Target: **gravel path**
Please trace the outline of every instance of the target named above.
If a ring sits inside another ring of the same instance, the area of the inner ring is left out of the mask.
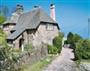
[[[68,48],[62,48],[61,54],[54,60],[52,62],[49,66],[48,64],[48,68],[47,66],[43,71],[80,71],[77,67],[75,63],[70,59],[75,57],[74,56],[74,55],[72,51],[74,51],[72,49]]]

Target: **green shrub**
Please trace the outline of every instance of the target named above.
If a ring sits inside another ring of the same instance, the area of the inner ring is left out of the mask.
[[[73,47],[75,58],[75,60],[88,59],[90,59],[90,40],[84,39],[80,36],[78,34],[74,34],[70,32],[69,31],[67,38],[68,39],[64,42],[67,44],[71,44],[72,48]]]
[[[19,68],[21,67],[16,68],[15,68],[14,64],[18,61],[18,58],[14,53],[11,48],[12,47],[8,47],[7,45],[5,46],[1,46],[0,49],[0,71],[20,71],[20,69]]]
[[[13,69],[11,67],[12,64],[10,63],[12,62],[11,58],[12,58],[8,52],[10,51],[8,48],[7,46],[7,48],[3,47],[1,47],[0,50],[0,62],[4,61],[3,62],[5,63],[0,63],[0,71],[6,71],[7,70],[8,71],[8,66],[10,69],[9,70]],[[5,60],[6,60],[6,61],[5,62]]]
[[[4,30],[0,29],[0,45],[4,45],[6,42],[6,34],[2,31]]]
[[[75,49],[76,47],[76,43],[83,38],[77,34],[73,34],[72,32],[69,32],[67,36],[67,41],[66,39],[65,44],[70,44],[71,46],[71,48]]]
[[[67,40],[69,44],[75,43],[74,42],[74,34],[71,32],[69,32],[67,36]]]
[[[4,16],[0,16],[0,25],[5,21],[5,17]]]
[[[90,59],[90,41],[88,40],[83,40],[79,41],[76,45],[75,54],[75,58],[78,59]]]
[[[67,40],[66,41],[65,39],[64,44],[69,44]]]
[[[58,52],[58,51],[57,47],[56,47],[52,45],[48,45],[48,53],[51,54],[57,54]]]
[[[60,32],[58,37],[57,35],[53,40],[53,45],[58,49],[58,53],[62,52],[61,51],[62,45],[63,34],[61,33]]]

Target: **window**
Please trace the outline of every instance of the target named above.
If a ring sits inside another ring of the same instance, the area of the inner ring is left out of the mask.
[[[13,44],[13,42],[12,41],[8,41],[9,44]]]
[[[53,29],[54,31],[54,26],[51,24],[47,24],[46,26],[46,30],[52,31]]]

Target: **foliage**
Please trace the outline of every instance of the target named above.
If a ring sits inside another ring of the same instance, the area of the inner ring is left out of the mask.
[[[7,42],[6,41],[5,38],[6,40],[6,35],[0,27],[0,45],[1,45]],[[5,17],[4,16],[0,16],[0,25],[5,21]]]
[[[18,57],[13,53],[12,48],[7,46],[7,44],[4,46],[0,46],[0,71],[20,71],[19,67],[18,69],[16,68],[14,67],[16,66],[14,66],[17,61],[18,61]]]
[[[0,16],[0,24],[1,24],[5,21],[5,17],[4,16]]]
[[[58,36],[56,36],[53,40],[53,45],[48,45],[48,53],[51,54],[56,54],[61,52],[62,44],[62,40],[64,35],[62,34],[64,33],[59,32]]]
[[[58,52],[58,51],[57,47],[56,47],[52,45],[48,45],[48,53],[51,54],[57,54]]]
[[[74,42],[73,38],[74,36],[72,32],[69,32],[67,36],[67,40],[69,44],[72,44]]]
[[[88,59],[90,59],[90,40],[86,39],[84,39],[80,36],[78,34],[74,34],[70,32],[67,37],[67,41],[65,41],[66,43],[71,44],[72,48],[73,46],[75,56],[75,60]]]
[[[65,39],[64,44],[68,44],[68,41],[66,40]]]
[[[23,68],[22,68],[23,66],[22,66],[22,62],[20,62],[21,58],[23,57],[24,52],[22,52],[20,50],[15,50],[15,49],[7,46],[7,44],[4,44],[5,45],[0,48],[0,71],[23,71]],[[27,53],[30,52],[32,46],[30,44],[29,45],[26,45],[26,48],[25,48],[26,52],[25,53]],[[19,66],[16,66],[16,65],[19,65]],[[18,63],[20,63],[18,64]],[[20,65],[19,64],[20,64]]]
[[[75,53],[76,59],[90,59],[90,41],[88,40],[84,40],[84,39],[80,41],[79,41],[76,46]]]
[[[74,34],[74,35],[73,39],[75,43],[76,43],[83,38],[77,34]]]
[[[71,48],[75,49],[76,45],[77,42],[83,38],[77,34],[73,34],[72,32],[69,32],[67,36],[67,41],[66,39],[65,44],[70,44],[71,46]]]
[[[6,43],[6,39],[5,41],[6,37],[6,36],[2,29],[0,29],[0,45],[4,45]]]
[[[62,40],[64,35],[62,34],[64,33],[59,33],[59,35],[54,38],[53,41],[53,45],[58,49],[58,53],[62,52],[61,51],[62,45]]]

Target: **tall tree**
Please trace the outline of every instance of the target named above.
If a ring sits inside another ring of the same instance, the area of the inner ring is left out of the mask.
[[[72,44],[74,35],[73,34],[72,32],[69,32],[67,36],[67,40],[69,44]]]

